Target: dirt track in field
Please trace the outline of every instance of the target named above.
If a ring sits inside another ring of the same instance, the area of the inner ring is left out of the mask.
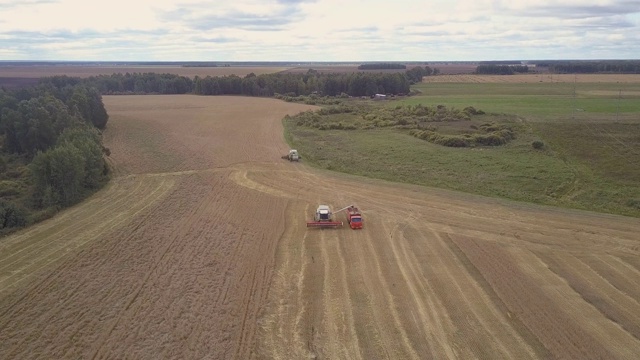
[[[640,353],[640,224],[638,219],[538,207],[324,172],[278,158],[287,151],[279,119],[306,107],[268,99],[182,96],[104,97],[111,118],[104,136],[116,171],[111,185],[89,200],[27,231],[0,240],[0,358],[198,358],[321,359],[560,358],[629,359]],[[307,229],[304,224],[319,202],[339,207],[354,203],[364,210],[365,229]]]

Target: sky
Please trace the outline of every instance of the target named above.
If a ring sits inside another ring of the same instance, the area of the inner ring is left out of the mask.
[[[640,0],[394,0],[236,0],[230,1],[108,0],[0,0],[0,60],[114,61],[450,61],[572,59],[640,59]]]

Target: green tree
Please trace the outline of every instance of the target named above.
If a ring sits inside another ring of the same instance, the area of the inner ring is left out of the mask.
[[[24,227],[27,223],[26,214],[25,210],[13,203],[0,199],[0,230],[11,228],[20,227]]]
[[[100,141],[100,135],[96,129],[85,126],[69,128],[68,127],[58,139],[58,143],[63,145],[70,144],[79,150],[84,160],[84,172],[83,187],[91,189],[97,188],[104,178],[104,172],[105,166],[102,148]]]
[[[80,150],[71,144],[66,143],[45,152],[39,152],[34,158],[30,165],[36,187],[36,199],[40,201],[42,205],[56,205],[67,206],[73,204],[82,197],[82,187],[85,176],[85,161]]]

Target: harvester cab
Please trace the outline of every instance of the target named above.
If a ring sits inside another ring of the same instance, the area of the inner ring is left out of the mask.
[[[315,217],[315,221],[331,221],[331,211],[328,205],[320,205],[317,210],[316,213]]]

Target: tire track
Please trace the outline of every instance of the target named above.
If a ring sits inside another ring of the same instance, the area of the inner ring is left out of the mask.
[[[325,264],[324,302],[325,306],[323,317],[328,324],[325,328],[328,332],[329,343],[327,347],[331,352],[327,351],[330,358],[338,358],[361,359],[360,348],[355,330],[351,297],[348,285],[346,263],[340,244],[340,240],[335,231],[321,230],[320,238],[322,259]]]
[[[368,284],[367,288],[371,292],[375,306],[370,310],[374,312],[376,328],[380,338],[384,345],[382,349],[385,353],[385,357],[389,359],[400,358],[410,358],[414,359],[429,358],[434,358],[434,349],[435,341],[429,333],[423,334],[426,340],[417,345],[422,349],[428,351],[428,354],[418,353],[410,339],[409,331],[399,312],[402,307],[397,301],[405,298],[400,296],[396,299],[393,294],[399,292],[398,286],[405,285],[401,281],[402,277],[397,268],[390,263],[391,258],[384,255],[389,252],[388,246],[379,246],[378,238],[371,237],[363,245],[363,250],[358,261],[366,265],[368,269],[363,277]],[[373,231],[379,234],[391,234],[390,230],[385,222],[379,221]],[[390,243],[394,238],[381,237]],[[389,309],[389,312],[379,312],[378,309]],[[421,326],[415,322],[412,322],[417,327]],[[368,224],[364,226],[373,226]]]
[[[497,245],[486,242],[480,242],[471,238],[457,236],[451,238],[462,250],[485,277],[514,315],[518,316],[523,322],[535,334],[554,357],[567,356],[585,358],[613,358],[614,356],[609,347],[600,342],[583,328],[576,325],[571,321],[572,317],[562,310],[562,302],[555,301],[543,292],[535,282],[520,271],[509,255]]]
[[[612,344],[619,343],[614,349],[629,349],[633,348],[640,349],[640,304],[619,291],[610,284],[581,259],[571,256],[563,257],[559,259],[555,256],[548,255],[543,258],[555,273],[562,277],[575,292],[580,295],[585,302],[596,309],[604,317],[620,325],[628,334],[622,334],[609,324],[599,326],[596,331],[603,332],[608,327],[607,334],[601,334],[602,337],[606,336]],[[628,335],[634,336],[634,340],[629,340]]]
[[[419,223],[416,218],[403,232],[406,239],[411,239],[403,251],[407,254],[416,254],[425,253],[424,257],[416,260],[423,266],[422,273],[426,281],[433,284],[432,289],[447,309],[448,315],[454,324],[455,330],[451,333],[460,335],[460,340],[452,339],[453,344],[457,343],[456,350],[457,356],[464,358],[515,358],[513,359],[537,358],[536,354],[520,336],[514,328],[505,314],[500,312],[491,299],[464,269],[464,265],[458,261],[456,254],[451,252],[450,247],[439,233],[429,229],[429,223]]]
[[[436,357],[456,358],[447,334],[453,334],[454,330],[445,308],[438,298],[434,296],[435,290],[430,284],[424,281],[425,277],[418,267],[419,262],[414,256],[409,254],[404,246],[407,241],[415,241],[412,239],[408,239],[402,234],[406,224],[401,228],[397,226],[390,232],[394,241],[390,241],[391,249],[402,276],[410,291],[411,297],[416,304],[412,308],[417,310],[419,317],[419,322],[422,326],[423,333],[428,334],[433,340],[433,347],[437,346]]]
[[[125,201],[118,201],[108,205],[101,210],[76,222],[72,225],[57,231],[53,235],[59,234],[58,238],[53,240],[54,246],[50,245],[52,238],[44,236],[40,242],[30,244],[24,248],[11,253],[6,257],[0,259],[0,271],[5,272],[11,268],[11,275],[0,278],[0,294],[51,265],[85,245],[93,241],[112,228],[119,226],[128,221],[155,203],[169,191],[172,185],[162,181],[151,193],[129,208],[127,213],[123,213],[116,210],[121,208]],[[98,218],[103,220],[98,227],[91,226]],[[118,214],[104,221],[104,214]],[[17,264],[27,261],[27,265],[19,268]]]

